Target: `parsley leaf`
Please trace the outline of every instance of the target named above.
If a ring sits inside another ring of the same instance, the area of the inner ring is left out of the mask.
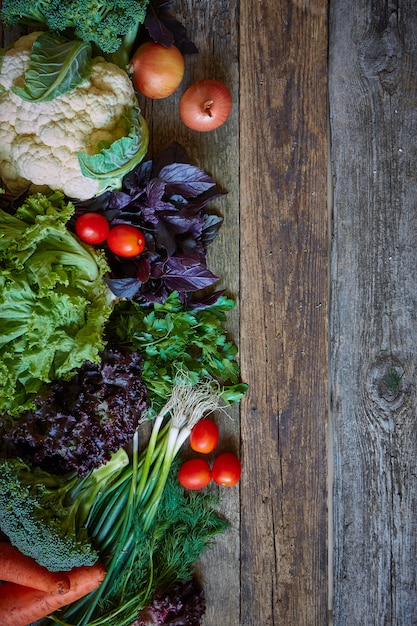
[[[154,411],[158,411],[162,407],[170,393],[178,371],[184,372],[193,384],[208,378],[217,380],[223,389],[222,398],[227,403],[238,402],[246,391],[247,385],[240,383],[236,344],[228,338],[225,327],[226,313],[235,306],[235,302],[223,294],[219,295],[215,303],[202,308],[188,309],[183,305],[177,292],[172,292],[163,303],[155,303],[150,310],[133,301],[118,303],[109,324],[109,332],[114,333],[122,344],[139,351],[144,361],[142,378],[148,389],[148,397]]]

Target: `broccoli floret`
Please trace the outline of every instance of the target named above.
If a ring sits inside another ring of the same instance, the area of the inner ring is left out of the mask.
[[[111,2],[104,0],[3,0],[1,19],[7,27],[11,27],[19,23],[32,24],[37,22],[42,25],[46,25],[51,31],[67,34],[68,29],[72,31],[75,36],[84,41],[93,43],[110,60],[125,68],[129,62],[130,53],[140,25],[144,22],[149,0],[118,0]]]
[[[29,25],[47,25],[49,16],[53,14],[59,7],[61,0],[2,0],[1,20],[7,28],[11,28],[19,23]]]
[[[97,561],[98,555],[91,542],[85,526],[86,520],[98,494],[115,478],[128,461],[127,453],[122,449],[114,455],[110,461],[82,479],[78,478],[75,472],[65,476],[58,476],[33,467],[20,458],[0,459],[0,529],[21,552],[31,557],[51,571],[67,571],[82,565],[91,565]]]

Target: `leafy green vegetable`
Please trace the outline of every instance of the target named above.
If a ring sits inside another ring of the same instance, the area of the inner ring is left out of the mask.
[[[192,385],[185,379],[179,379],[174,386],[171,396],[154,422],[151,436],[146,448],[138,455],[138,434],[134,436],[132,461],[121,473],[119,479],[99,497],[87,520],[87,528],[107,565],[106,577],[98,589],[67,609],[64,620],[82,626],[128,626],[134,620],[138,610],[148,603],[157,585],[165,585],[190,575],[190,566],[198,558],[211,537],[227,527],[225,522],[211,516],[206,507],[192,495],[188,501],[182,500],[182,488],[176,484],[177,467],[174,461],[195,424],[208,412],[215,410],[219,405],[219,395],[210,383]],[[167,413],[170,418],[165,422]]]
[[[145,19],[148,0],[3,0],[0,16],[6,27],[12,27],[20,23],[32,26],[46,25],[51,31],[66,33],[69,29],[81,40],[95,44],[102,53],[116,53],[112,60],[124,68],[128,63],[131,50],[139,28]]]
[[[81,152],[77,154],[82,174],[87,177],[102,181],[100,194],[109,189],[121,188],[123,176],[129,173],[145,156],[148,146],[149,133],[148,126],[138,107],[131,107],[126,116],[128,131],[126,135],[115,141],[108,147],[104,147],[99,153],[91,155]]]
[[[83,477],[109,459],[121,446],[129,444],[146,408],[146,388],[141,379],[141,357],[137,352],[122,350],[113,345],[102,350],[100,363],[85,361],[71,380],[53,381],[34,401],[34,409],[19,416],[9,431],[4,432],[3,439],[10,453],[14,451],[15,455],[53,473],[62,474],[75,470],[79,477]]]
[[[198,309],[187,309],[181,302],[177,292],[172,292],[163,304],[155,303],[151,309],[146,309],[134,302],[123,302],[116,305],[114,313],[109,322],[108,330],[117,336],[122,343],[140,351],[144,359],[142,377],[148,389],[149,400],[155,410],[159,410],[165,398],[169,396],[178,371],[184,372],[193,383],[209,378],[217,380],[223,388],[222,397],[228,403],[239,401],[246,391],[247,386],[238,382],[239,378],[239,366],[236,359],[237,348],[233,341],[228,340],[224,324],[226,320],[226,313],[235,306],[235,302],[222,294],[213,305]]]
[[[74,211],[73,204],[65,202],[62,192],[54,192],[48,196],[38,193],[29,196],[13,215],[0,209],[0,411],[5,410],[14,416],[31,407],[32,399],[40,390],[44,382],[71,377],[75,368],[80,367],[86,359],[98,363],[104,344],[104,327],[112,309],[110,292],[103,278],[108,269],[104,254],[78,240],[65,226]]]
[[[165,589],[175,581],[189,579],[192,571],[191,567],[200,557],[204,549],[213,538],[229,528],[229,523],[224,518],[219,516],[212,507],[219,505],[219,493],[210,488],[197,491],[187,491],[182,488],[177,478],[178,470],[182,462],[177,458],[172,465],[156,517],[149,531],[144,533],[139,524],[136,540],[136,550],[140,549],[142,557],[135,562],[135,578],[131,578],[137,589],[146,589],[146,581],[151,582],[152,589]],[[141,603],[149,602],[149,595]]]
[[[78,479],[75,473],[71,475],[57,476],[31,466],[20,459],[0,459],[0,528],[8,537],[12,544],[19,548],[22,553],[31,557],[51,571],[66,571],[81,565],[90,565],[97,561],[98,554],[92,545],[85,526],[86,519],[98,493],[117,477],[128,461],[127,453],[120,449],[109,462],[82,479]]]
[[[91,44],[76,40],[69,41],[47,32],[41,34],[33,44],[29,67],[25,74],[25,82],[23,87],[12,86],[12,91],[24,100],[36,102],[49,101],[77,87],[88,78],[92,68],[91,49]]]
[[[180,462],[174,461],[168,477],[156,516],[150,528],[145,532],[139,522],[135,531],[134,557],[126,568],[114,581],[105,599],[105,610],[98,608],[89,624],[96,626],[103,623],[107,626],[120,626],[131,624],[138,611],[149,604],[156,590],[166,589],[176,582],[190,580],[193,574],[193,566],[218,535],[229,529],[229,522],[218,513],[219,493],[210,488],[196,492],[186,492],[178,482],[177,475]],[[69,618],[74,624],[74,617],[79,613],[64,616],[65,621]]]

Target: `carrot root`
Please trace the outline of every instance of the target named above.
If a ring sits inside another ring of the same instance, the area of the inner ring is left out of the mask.
[[[18,548],[7,542],[0,542],[0,581],[5,581],[12,582],[40,590],[52,594],[65,594],[70,589],[70,582],[67,573],[63,572],[51,572],[45,567],[39,564],[32,558],[21,553]]]
[[[104,579],[106,571],[102,563],[98,562],[91,566],[82,566],[69,571],[70,589],[66,594],[55,595],[11,582],[6,582],[0,585],[0,626],[26,626],[49,615],[60,608],[74,602],[98,587]]]

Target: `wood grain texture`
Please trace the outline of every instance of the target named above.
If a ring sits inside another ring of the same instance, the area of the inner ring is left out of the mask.
[[[299,2],[240,0],[240,93],[241,249],[240,253],[241,285],[241,357],[243,377],[251,386],[241,412],[242,453],[244,472],[241,487],[242,597],[241,626],[308,625],[324,626],[327,622],[327,516],[326,503],[327,345],[327,303],[328,223],[326,166],[327,162],[327,1]]]
[[[332,269],[331,360],[331,403],[334,428],[334,626],[401,626],[417,625],[416,578],[415,558],[417,551],[416,515],[417,511],[416,357],[417,349],[416,316],[416,213],[417,179],[415,166],[417,123],[415,108],[417,97],[417,14],[414,0],[387,2],[381,0],[355,1],[334,0],[330,5],[330,101],[334,195]]]

